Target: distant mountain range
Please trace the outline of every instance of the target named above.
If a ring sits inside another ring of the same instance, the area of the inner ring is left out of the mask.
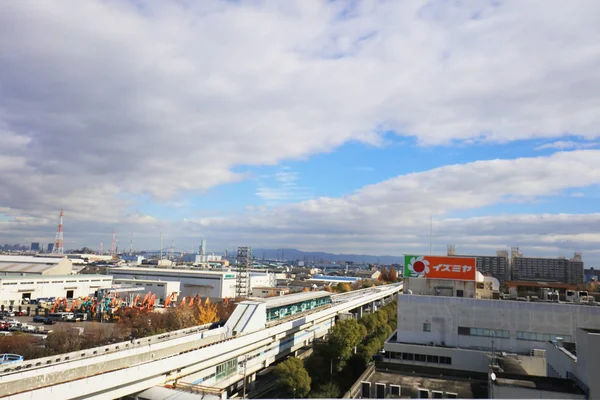
[[[320,263],[323,262],[337,262],[372,263],[377,263],[386,265],[393,264],[402,264],[403,260],[401,256],[379,256],[371,255],[349,254],[336,254],[324,252],[307,252],[295,249],[265,249],[257,248],[252,250],[253,256],[258,259],[273,259],[293,261],[297,260],[301,260]]]

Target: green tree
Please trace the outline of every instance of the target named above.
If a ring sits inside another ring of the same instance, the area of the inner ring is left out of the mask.
[[[359,344],[367,334],[365,327],[352,318],[347,320],[339,321],[331,330],[329,336],[329,343],[335,351],[335,355],[342,360],[346,360],[349,359],[355,346]]]
[[[305,367],[312,380],[312,388],[316,389],[321,385],[329,381],[331,356],[328,351],[329,346],[318,345],[320,346],[315,346],[315,350],[313,354],[305,360]]]
[[[327,383],[322,385],[315,391],[311,393],[311,398],[327,398],[332,399],[341,397],[341,392],[339,386],[332,382]]]
[[[304,398],[309,393],[311,386],[311,378],[304,367],[302,360],[295,357],[291,357],[286,360],[275,367],[274,372],[277,377],[277,385],[288,394],[296,398]]]

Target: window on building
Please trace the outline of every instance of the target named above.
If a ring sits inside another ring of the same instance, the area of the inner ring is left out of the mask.
[[[217,381],[224,379],[236,373],[237,373],[238,367],[237,362],[237,358],[233,358],[217,366],[216,371],[216,377]]]
[[[441,391],[432,391],[431,394],[432,394],[432,398],[436,398],[440,399],[443,398],[443,392]]]
[[[451,365],[452,361],[451,357],[448,357],[440,356],[439,359],[440,364]]]
[[[446,392],[446,398],[452,398],[456,399],[458,398],[458,394],[456,393]]]
[[[414,360],[417,361],[422,362],[426,362],[426,355],[420,354],[415,354],[414,356]]]
[[[361,382],[361,398],[370,398],[370,390],[371,386],[370,382]]]
[[[376,383],[376,398],[382,399],[386,397],[386,384],[384,383]]]
[[[464,291],[462,290],[457,290],[456,293],[456,297],[464,297]]]
[[[510,331],[506,330],[490,329],[481,328],[463,327],[458,327],[458,334],[466,336],[488,337],[492,337],[502,339],[510,339]]]
[[[401,393],[401,386],[399,385],[390,385],[390,393],[391,395],[400,397]]]
[[[429,390],[425,389],[418,389],[418,398],[423,398],[425,399],[429,398]]]
[[[529,332],[521,331],[517,331],[516,336],[517,340],[536,341],[542,342],[555,340],[558,338],[562,338],[563,340],[568,342],[571,341],[571,336],[569,335],[552,334],[546,333]]]
[[[423,323],[423,332],[431,332],[431,324],[429,323]]]

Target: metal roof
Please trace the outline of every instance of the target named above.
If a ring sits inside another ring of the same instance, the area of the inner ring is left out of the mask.
[[[57,264],[66,257],[45,257],[23,256],[0,255],[0,263],[22,263],[37,264],[35,263],[44,264]]]
[[[57,267],[57,264],[26,263],[22,262],[0,262],[0,273],[19,273],[42,274]]]
[[[306,301],[319,298],[325,297],[331,295],[331,293],[324,291],[319,291],[315,292],[304,292],[269,298],[262,299],[261,302],[266,303],[267,308],[274,308]]]
[[[0,276],[0,281],[13,280],[48,280],[71,279],[81,280],[102,279],[112,279],[113,277],[109,275],[92,274],[78,275],[46,275],[32,274],[28,275],[14,276]]]

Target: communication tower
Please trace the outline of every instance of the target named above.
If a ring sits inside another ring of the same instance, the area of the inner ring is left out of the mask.
[[[249,272],[251,261],[251,247],[238,247],[237,252],[237,271],[236,294],[236,298],[244,298],[248,296],[249,288]]]
[[[64,248],[63,225],[63,211],[61,208],[60,212],[60,216],[59,223],[52,252],[54,254],[60,254],[60,255],[64,254]]]

